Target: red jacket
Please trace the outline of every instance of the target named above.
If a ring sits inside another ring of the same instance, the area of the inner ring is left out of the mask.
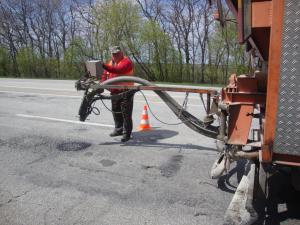
[[[101,77],[101,82],[103,82],[106,80],[120,76],[132,76],[134,71],[133,64],[131,60],[127,57],[124,57],[119,63],[115,63],[111,60],[108,64],[103,64],[103,68],[105,69],[102,74]],[[122,92],[122,90],[118,89],[110,89],[111,94],[116,94]],[[131,82],[122,82],[114,85],[133,85],[133,83]]]

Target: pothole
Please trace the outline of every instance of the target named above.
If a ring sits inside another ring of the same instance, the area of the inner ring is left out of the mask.
[[[60,151],[80,151],[85,149],[91,146],[91,144],[86,142],[65,142],[57,144],[56,148]]]

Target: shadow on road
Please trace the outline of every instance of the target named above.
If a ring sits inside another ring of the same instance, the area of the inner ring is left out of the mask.
[[[291,183],[291,174],[283,171],[278,171],[270,177],[269,181],[270,183],[269,194],[268,198],[263,201],[262,204],[256,205],[256,209],[259,213],[259,217],[258,221],[253,224],[256,225],[300,225],[300,192],[294,189]]]
[[[201,150],[214,151],[218,152],[218,150],[214,148],[211,148],[203,146],[191,144],[177,144],[165,143],[157,142],[161,140],[170,138],[174,136],[178,135],[178,132],[164,129],[165,130],[152,130],[141,132],[133,132],[133,135],[132,133],[133,138],[129,141],[125,143],[122,143],[121,146],[134,146],[149,147],[170,148],[184,149],[193,150]],[[98,144],[101,145],[119,145],[120,143],[121,142],[114,141],[112,142],[105,142]]]
[[[235,193],[237,186],[242,178],[245,172],[245,168],[247,161],[248,160],[239,160],[236,162],[236,166],[232,169],[225,175],[221,176],[218,180],[218,188],[226,192],[233,193]],[[235,174],[237,179],[235,179],[231,179]],[[235,182],[233,184],[232,180]]]

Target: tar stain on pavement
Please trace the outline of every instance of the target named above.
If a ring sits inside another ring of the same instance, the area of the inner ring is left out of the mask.
[[[93,153],[91,152],[86,152],[84,155],[88,157],[94,156],[93,155]]]
[[[206,216],[207,214],[208,213],[198,212],[194,214],[195,217],[202,216]]]
[[[179,202],[186,206],[193,208],[198,207],[207,201],[203,198],[190,198],[188,199],[182,200]]]
[[[155,166],[143,165],[142,164],[142,169],[146,170],[150,169],[155,168]]]
[[[85,149],[91,146],[91,144],[86,142],[61,142],[63,143],[58,143],[56,147],[59,151],[80,151]]]
[[[0,144],[1,146],[7,143],[6,142],[6,141],[1,139],[0,140]]]
[[[101,163],[103,167],[109,167],[115,164],[116,164],[116,162],[112,160],[106,159],[104,159],[99,162]]]
[[[182,155],[174,155],[176,156],[172,156],[170,160],[169,160],[159,168],[161,172],[162,176],[169,178],[175,176],[179,170],[180,170],[183,157]]]
[[[78,128],[72,129],[79,132],[84,132],[88,131],[88,128],[84,127],[80,127]]]

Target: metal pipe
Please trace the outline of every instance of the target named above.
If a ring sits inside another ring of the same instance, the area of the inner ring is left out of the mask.
[[[218,139],[224,141],[224,139],[226,135],[227,126],[226,123],[227,112],[225,110],[221,110],[220,115],[220,123],[219,132]]]
[[[234,156],[234,157],[248,159],[255,159],[259,157],[259,151],[247,152],[243,151],[239,151],[235,153]]]
[[[211,94],[209,93],[207,93],[207,103],[206,114],[209,115],[210,114],[211,102]]]

